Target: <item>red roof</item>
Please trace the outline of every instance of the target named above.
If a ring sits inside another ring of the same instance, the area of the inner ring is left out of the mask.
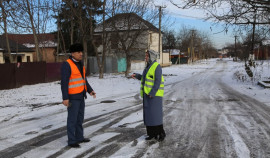
[[[34,38],[33,34],[8,34],[8,37],[9,39],[14,41],[20,44],[34,44],[35,42],[34,43]],[[55,41],[55,37],[54,34],[38,34],[38,36],[37,36],[40,43],[44,42],[45,41]]]

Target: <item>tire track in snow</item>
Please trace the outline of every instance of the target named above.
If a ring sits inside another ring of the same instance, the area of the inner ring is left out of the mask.
[[[227,109],[224,114],[228,121],[232,124],[229,126],[228,124],[227,128],[229,134],[232,135],[231,130],[236,135],[234,140],[233,138],[234,146],[229,147],[232,148],[236,147],[236,153],[238,153],[239,157],[244,157],[239,150],[239,139],[246,145],[241,145],[241,147],[246,148],[247,152],[249,152],[249,157],[270,157],[270,115],[270,107],[265,104],[258,101],[248,96],[242,94],[223,84],[223,83],[219,83],[223,85],[223,92],[228,93],[229,98],[235,98],[237,100],[223,106]],[[226,119],[222,119],[226,121]],[[232,110],[229,109],[234,109]]]
[[[47,144],[57,139],[66,135],[66,126],[59,128],[43,134],[31,139],[24,141],[6,149],[0,151],[0,156],[3,157],[15,157],[23,154],[24,153]],[[117,121],[122,119],[128,115],[139,110],[141,108],[141,104],[135,104],[137,105],[132,105],[131,104],[129,108],[124,108],[116,110],[111,112],[105,113],[95,117],[87,118],[85,119],[84,128],[85,128],[92,125],[98,124],[105,121],[109,118],[119,118],[115,121],[117,122]],[[102,130],[106,129],[107,127],[106,125]]]

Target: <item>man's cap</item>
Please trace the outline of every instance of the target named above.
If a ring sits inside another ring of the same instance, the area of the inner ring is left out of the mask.
[[[83,52],[83,45],[79,43],[76,43],[71,45],[69,51],[71,52],[69,53],[78,52]]]

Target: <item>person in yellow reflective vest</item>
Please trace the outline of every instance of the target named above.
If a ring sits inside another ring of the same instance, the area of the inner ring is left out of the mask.
[[[95,98],[96,94],[88,82],[85,75],[85,68],[82,61],[83,55],[83,45],[77,43],[70,46],[71,55],[67,61],[62,64],[61,73],[61,88],[63,100],[63,104],[67,107],[68,114],[67,119],[67,124],[68,146],[75,148],[79,148],[81,143],[88,142],[91,140],[84,137],[83,128],[82,123],[83,125],[85,106],[85,98],[87,98],[86,91]]]
[[[162,70],[160,65],[156,60],[158,56],[157,53],[148,50],[145,54],[146,67],[145,68],[142,75],[137,73],[132,74],[131,77],[135,79],[141,80],[141,87],[140,92],[141,96],[143,99],[143,115],[144,123],[146,127],[148,137],[145,138],[145,140],[150,140],[155,139],[159,141],[163,141],[166,136],[163,126],[163,107],[164,83],[164,79],[162,74]]]

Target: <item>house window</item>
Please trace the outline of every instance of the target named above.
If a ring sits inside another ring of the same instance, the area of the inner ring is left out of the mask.
[[[116,34],[112,34],[111,39],[111,48],[114,49],[118,49],[118,45],[119,41]]]
[[[17,62],[22,62],[22,56],[18,56],[17,58]]]
[[[30,60],[30,56],[27,56],[27,62],[32,62]]]
[[[5,63],[10,63],[10,61],[9,57],[6,56],[4,57]]]

